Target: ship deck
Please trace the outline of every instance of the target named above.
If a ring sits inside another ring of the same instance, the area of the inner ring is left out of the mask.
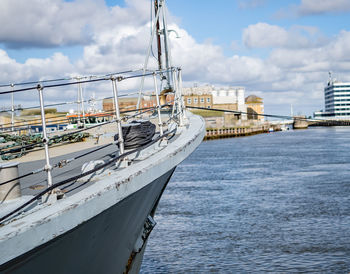
[[[119,149],[117,145],[113,144],[114,138],[114,133],[117,132],[117,126],[114,124],[108,124],[86,131],[91,135],[86,140],[76,143],[72,143],[56,144],[50,147],[50,164],[54,165],[62,161],[75,158],[81,154],[88,154],[81,158],[77,159],[62,167],[53,169],[52,172],[53,184],[70,178],[78,174],[82,173],[82,167],[84,163],[98,160],[107,161],[119,155]],[[18,171],[20,177],[34,170],[38,170],[45,165],[45,152],[43,147],[40,147],[19,158],[14,159],[8,162],[18,163]],[[47,176],[46,172],[40,172],[21,179],[20,180],[21,194],[24,196],[35,196],[47,187]],[[93,176],[90,180],[77,180],[67,184],[60,188],[63,193],[68,196],[73,194],[91,185],[96,181]],[[144,155],[150,155],[149,151],[155,152],[156,145],[146,149],[141,153]],[[133,161],[140,161],[141,157],[134,157]],[[173,142],[177,138],[176,134],[169,142]],[[158,137],[159,133],[154,136],[154,139]],[[115,169],[112,166],[108,169]],[[144,156],[141,160],[145,160]],[[61,133],[66,134],[66,132]],[[94,152],[89,154],[89,152]]]

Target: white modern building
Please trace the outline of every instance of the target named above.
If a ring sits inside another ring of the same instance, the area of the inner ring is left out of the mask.
[[[350,82],[340,82],[330,77],[326,87],[324,88],[325,104],[325,111],[315,112],[314,114],[314,118],[341,119],[350,119]]]

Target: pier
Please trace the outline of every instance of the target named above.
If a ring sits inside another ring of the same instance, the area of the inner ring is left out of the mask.
[[[219,128],[207,128],[204,140],[210,140],[223,138],[227,138],[240,137],[247,136],[264,133],[268,133],[271,129],[274,131],[280,131],[281,129],[278,125],[274,125],[265,124],[260,126],[254,127],[241,127]]]

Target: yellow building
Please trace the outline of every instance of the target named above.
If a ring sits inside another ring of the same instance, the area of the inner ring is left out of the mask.
[[[236,111],[237,113],[224,112],[224,125],[227,126],[236,123],[237,120],[251,120],[264,121],[264,117],[259,115],[264,113],[263,99],[255,95],[251,95],[245,98],[245,88],[240,86],[220,87],[216,87],[210,85],[196,86],[189,88],[183,88],[184,102],[186,106],[208,108],[225,110]]]
[[[259,114],[264,114],[264,108],[263,99],[259,97],[254,95],[251,95],[245,98],[245,103],[247,107],[247,118],[250,120],[257,120],[264,121],[264,116],[258,115]]]
[[[210,87],[209,86],[205,86],[203,87],[197,87],[185,88],[183,89],[184,101],[185,106],[199,107],[206,108],[212,108],[213,106],[213,100],[212,95],[210,91]]]
[[[190,95],[185,95],[184,98],[185,102],[184,102],[186,106],[200,107],[207,108],[212,108],[212,98],[211,94],[200,94],[202,95],[196,94],[188,94]]]

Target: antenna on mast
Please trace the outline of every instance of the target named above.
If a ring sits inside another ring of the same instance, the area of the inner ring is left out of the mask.
[[[328,74],[329,74],[328,85],[328,86],[332,84],[333,82],[332,75],[332,71],[329,71]]]

